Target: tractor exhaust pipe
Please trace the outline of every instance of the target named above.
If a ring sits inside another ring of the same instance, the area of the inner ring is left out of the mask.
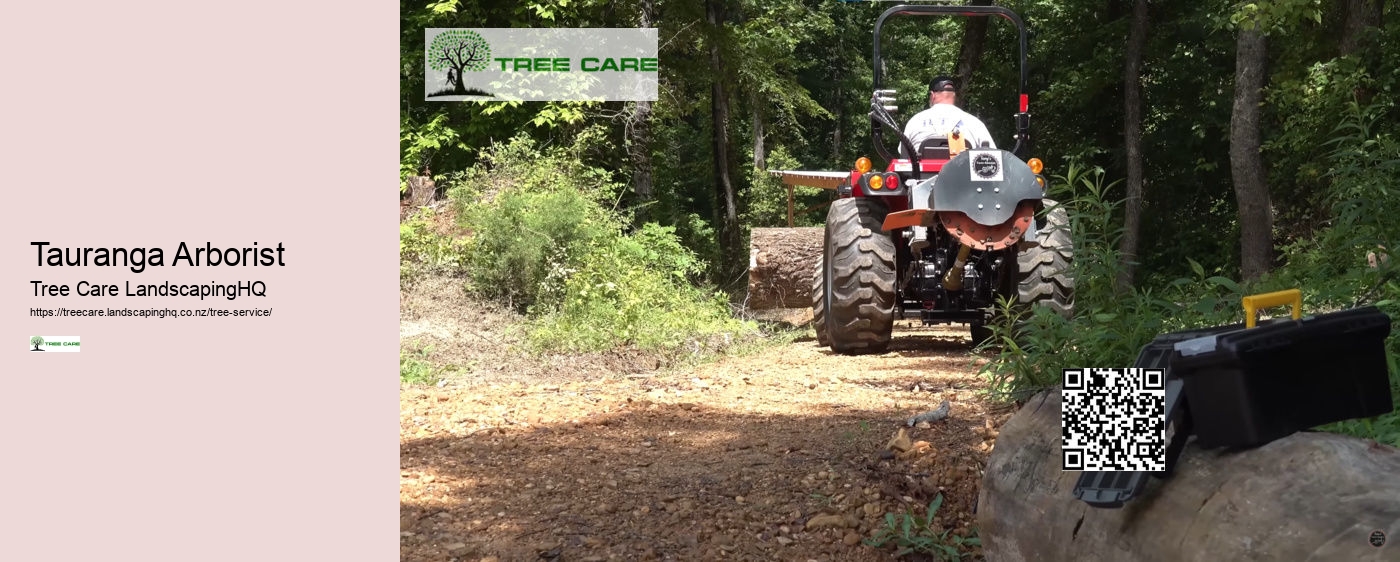
[[[963,287],[963,275],[967,260],[971,247],[965,244],[960,244],[957,256],[954,262],[945,274],[943,281],[944,289],[951,291],[960,291]]]

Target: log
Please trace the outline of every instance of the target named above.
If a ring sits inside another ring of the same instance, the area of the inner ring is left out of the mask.
[[[1001,430],[982,480],[976,515],[987,561],[1027,561],[1340,560],[1400,560],[1400,450],[1373,442],[1334,434],[1301,432],[1254,449],[1238,451],[1203,450],[1188,442],[1176,471],[1168,480],[1151,479],[1142,495],[1119,509],[1093,508],[1072,496],[1079,471],[1061,471],[1060,392],[1055,389],[1032,398]],[[1377,529],[1389,537],[1383,548],[1370,545],[1370,537]]]
[[[746,306],[750,311],[758,311],[782,308],[811,308],[812,274],[823,249],[824,227],[801,227],[797,228],[753,228],[750,235],[751,247],[748,275],[749,279]]]

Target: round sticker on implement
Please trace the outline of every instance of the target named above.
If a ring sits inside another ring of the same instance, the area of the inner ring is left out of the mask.
[[[1002,181],[1003,177],[1002,164],[1002,155],[1000,151],[974,151],[971,156],[971,181]]]

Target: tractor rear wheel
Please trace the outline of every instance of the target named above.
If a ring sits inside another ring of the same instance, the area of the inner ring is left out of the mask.
[[[890,235],[881,229],[887,210],[883,202],[865,198],[845,198],[834,201],[830,207],[826,223],[823,275],[824,279],[826,334],[834,351],[845,354],[872,353],[883,351],[889,343],[893,326],[896,296],[896,247]]]
[[[1064,318],[1070,318],[1073,313],[1074,281],[1070,267],[1073,256],[1073,244],[1070,234],[1067,211],[1052,200],[1044,199],[1045,208],[1049,209],[1038,229],[1034,241],[1023,241],[1017,254],[1017,301],[1028,306],[1046,306]]]
[[[813,323],[818,345],[822,347],[830,346],[830,340],[827,334],[826,321],[826,302],[824,257],[819,256],[813,274],[812,299]]]

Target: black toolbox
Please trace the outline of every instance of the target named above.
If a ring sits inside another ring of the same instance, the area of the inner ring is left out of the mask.
[[[1301,317],[1301,293],[1297,289],[1244,298],[1248,323],[1161,334],[1141,349],[1133,367],[1165,370],[1167,439],[1166,472],[1082,472],[1073,491],[1076,497],[1097,508],[1117,508],[1141,494],[1149,477],[1169,478],[1189,436],[1195,435],[1199,447],[1252,447],[1325,423],[1389,413],[1393,408],[1384,341],[1392,329],[1389,317],[1372,306],[1307,317]],[[1275,319],[1253,327],[1255,307],[1293,303],[1293,319]]]
[[[1175,343],[1170,363],[1174,375],[1184,380],[1185,395],[1191,409],[1197,444],[1203,447],[1253,447],[1301,430],[1346,419],[1371,417],[1392,411],[1393,405],[1383,342],[1391,331],[1391,319],[1373,306],[1290,320],[1278,320],[1250,329],[1235,329]]]

